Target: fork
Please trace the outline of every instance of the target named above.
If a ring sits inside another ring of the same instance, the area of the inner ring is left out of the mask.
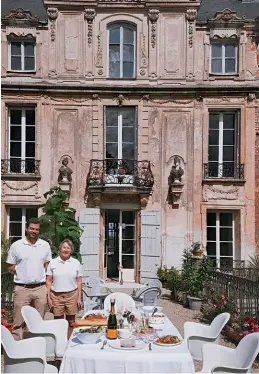
[[[152,351],[152,344],[151,346],[152,343],[150,341],[149,346],[149,351]]]
[[[103,344],[101,348],[101,350],[103,350],[105,345],[107,344],[107,340],[105,340],[104,339]]]

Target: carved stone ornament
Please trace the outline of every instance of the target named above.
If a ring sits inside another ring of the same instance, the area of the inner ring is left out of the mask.
[[[247,97],[247,101],[250,102],[252,102],[256,100],[256,95],[253,93],[249,93]]]
[[[180,156],[176,155],[174,156],[173,157],[173,165],[171,168],[170,174],[168,179],[169,191],[169,195],[172,205],[172,206],[177,207],[180,205],[182,192],[183,192],[183,188],[184,184],[182,182],[182,178],[184,174],[184,164],[183,160]]]
[[[210,34],[211,39],[216,39],[220,38],[222,39],[238,38],[240,35],[240,30],[239,30],[235,28],[214,28],[216,29],[211,29]]]
[[[123,102],[125,101],[125,97],[121,94],[120,94],[115,98],[119,106],[123,106]]]
[[[149,194],[140,194],[140,205],[142,209],[146,208],[146,207],[148,203],[149,198]]]
[[[101,37],[101,33],[99,33],[97,37],[98,42],[97,46],[96,63],[96,67],[100,69],[97,71],[98,75],[102,75],[103,73],[103,56],[102,52]]]
[[[11,10],[9,14],[10,15],[2,15],[2,22],[4,25],[17,24],[33,24],[33,25],[41,23],[38,17],[32,15],[31,11],[27,10],[25,10],[22,8],[16,8],[18,9]]]
[[[197,16],[197,10],[195,9],[187,9],[186,16],[187,21],[190,22],[194,22]]]
[[[55,40],[55,31],[56,25],[55,27],[55,22],[58,16],[58,9],[56,8],[48,8],[47,10],[47,14],[49,19],[51,23],[50,24],[50,37],[52,42],[56,41]]]
[[[72,175],[73,171],[72,170],[68,165],[69,161],[68,157],[64,157],[62,160],[62,165],[59,170],[58,182],[67,183],[71,183],[72,181]]]
[[[87,21],[88,25],[88,43],[89,47],[90,47],[92,43],[93,31],[93,21],[96,15],[96,13],[95,9],[85,9],[84,14],[84,16]]]
[[[204,190],[203,193],[203,201],[207,202],[211,200],[237,200],[239,196],[239,188],[232,185],[228,186],[211,186]]]
[[[152,48],[155,48],[156,42],[156,33],[157,23],[159,16],[159,10],[155,9],[151,9],[150,11],[149,9],[148,16],[151,23],[151,44]]]
[[[246,22],[246,16],[238,17],[236,12],[229,9],[224,9],[223,11],[217,12],[214,18],[212,18],[208,19],[208,23],[211,27],[214,24],[223,24],[225,25],[226,23],[243,24]]]
[[[39,185],[37,181],[36,182],[22,181],[8,181],[2,180],[2,197],[10,196],[32,196],[36,199],[40,199],[41,197],[39,194]]]

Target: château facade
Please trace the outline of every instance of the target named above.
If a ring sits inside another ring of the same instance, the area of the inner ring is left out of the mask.
[[[155,277],[159,265],[180,266],[183,249],[190,246],[193,241],[200,241],[217,266],[239,260],[248,260],[249,256],[259,252],[259,121],[259,4],[257,0],[246,2],[242,0],[231,1],[151,0],[70,0],[20,0],[14,1],[2,0],[2,225],[6,235],[16,239],[23,235],[27,218],[38,214],[38,206],[44,202],[44,193],[56,184],[69,193],[69,204],[76,209],[79,221],[83,228],[81,251],[85,276],[92,274],[113,278],[118,276],[118,263],[124,267],[124,279],[131,281]]]

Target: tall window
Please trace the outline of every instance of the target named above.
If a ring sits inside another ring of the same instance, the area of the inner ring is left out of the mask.
[[[134,162],[136,156],[136,132],[137,128],[136,123],[136,107],[126,107],[122,108],[114,107],[107,107],[106,110],[106,167],[108,174],[117,174],[119,165],[123,167],[125,174],[133,174]]]
[[[135,78],[135,74],[136,66],[135,68],[136,54],[136,29],[133,25],[125,24],[114,24],[109,26],[108,30],[109,56],[109,78]]]
[[[211,45],[211,74],[236,74],[238,67],[238,48],[236,42],[227,41],[223,42],[213,42]]]
[[[29,219],[34,217],[38,217],[38,209],[36,208],[9,208],[8,217],[9,221],[9,225],[8,227],[9,231],[8,236],[11,240],[13,243],[17,240],[22,238],[25,234],[26,223]]]
[[[233,263],[234,255],[234,220],[233,213],[229,212],[207,212],[207,254],[211,259],[215,261],[218,267],[232,267]]]
[[[35,173],[35,108],[9,108],[9,157],[10,162],[9,167],[10,168],[9,172],[16,173]]]
[[[13,42],[9,42],[9,65],[8,70],[22,72],[31,72],[35,71],[35,43],[30,41],[24,41],[20,42],[16,41],[11,41]]]
[[[209,162],[208,169],[209,177],[235,177],[237,173],[237,149],[238,145],[237,136],[237,113],[232,113],[222,112],[220,113],[210,113],[209,118],[209,131],[208,158]]]

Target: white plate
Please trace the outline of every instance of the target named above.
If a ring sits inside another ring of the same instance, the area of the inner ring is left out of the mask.
[[[172,346],[176,346],[182,344],[182,341],[179,342],[174,344],[168,344],[158,343],[155,341],[153,341],[153,343],[160,346],[165,346],[163,347],[170,346],[168,347]]]
[[[139,340],[136,340],[136,345],[133,349],[133,347],[121,347],[120,344],[120,340],[115,340],[113,341],[109,341],[108,344],[111,348],[119,350],[122,350],[131,351],[144,349],[146,346],[146,345],[143,341]]]

